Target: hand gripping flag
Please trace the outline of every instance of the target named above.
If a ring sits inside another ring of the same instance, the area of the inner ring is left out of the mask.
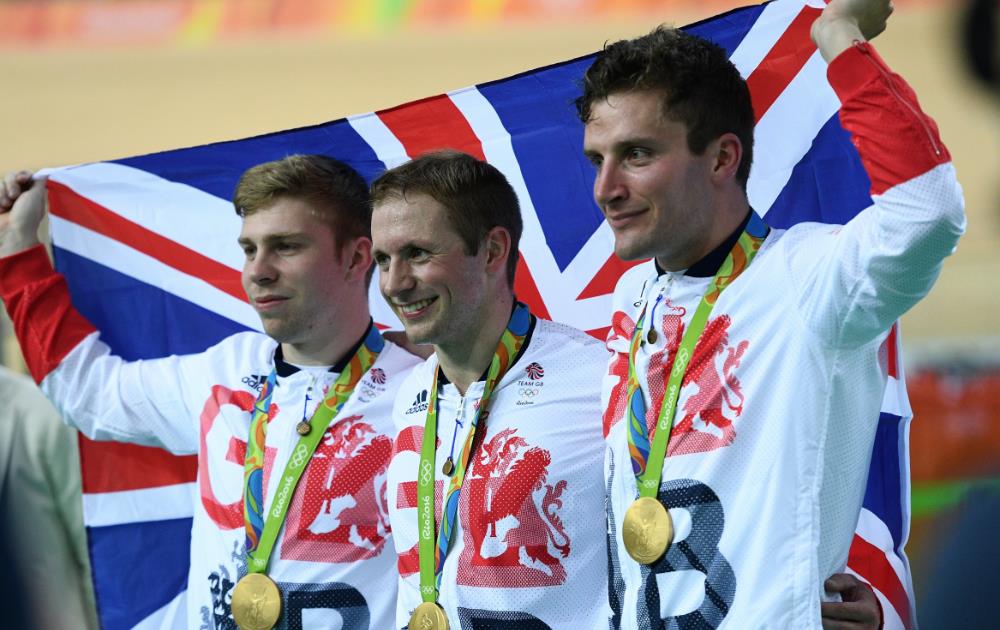
[[[239,284],[242,253],[234,242],[240,226],[229,200],[239,176],[247,167],[294,153],[325,153],[351,164],[370,181],[382,171],[430,149],[452,147],[488,160],[505,173],[519,195],[525,225],[515,290],[536,314],[605,336],[613,287],[627,265],[612,255],[613,238],[591,196],[594,171],[581,154],[583,130],[571,105],[592,55],[395,107],[314,126],[246,139],[74,167],[56,172],[50,180],[51,227],[57,266],[69,279],[74,304],[98,329],[113,351],[130,360],[196,352],[237,331],[261,327]],[[837,116],[839,102],[825,79],[825,65],[809,38],[809,27],[821,9],[796,0],[779,0],[735,10],[685,28],[724,47],[750,86],[757,120],[755,162],[748,187],[751,204],[775,228],[806,220],[842,223],[870,204],[868,176]],[[81,441],[85,513],[100,617],[105,629],[181,627],[196,469],[195,457],[175,457],[153,448]],[[908,442],[909,407],[898,359],[898,337],[894,330],[887,343],[890,380],[877,432],[867,490],[849,560],[849,569],[874,586],[884,612],[886,629],[912,626],[912,585],[903,546],[909,531]],[[394,317],[374,291],[371,302],[377,322],[396,324]]]

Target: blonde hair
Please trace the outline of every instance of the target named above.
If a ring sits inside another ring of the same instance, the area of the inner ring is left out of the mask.
[[[322,155],[292,155],[282,159],[257,165],[244,172],[235,189],[233,202],[237,215],[245,217],[270,206],[279,198],[289,197],[309,202],[316,216],[329,225],[339,246],[357,237],[371,238],[371,212],[367,183],[352,167],[336,159]]]

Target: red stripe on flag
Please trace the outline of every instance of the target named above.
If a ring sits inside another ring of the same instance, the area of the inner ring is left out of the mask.
[[[849,568],[855,572],[885,596],[896,611],[906,628],[911,628],[909,600],[907,593],[898,576],[883,551],[855,533],[850,549],[848,563]]]
[[[758,122],[805,64],[817,48],[810,38],[811,25],[823,10],[805,5],[758,66],[747,79],[756,120]]]
[[[624,261],[612,253],[601,268],[578,296],[577,300],[604,295],[612,293],[620,277],[629,269],[648,260]]]
[[[460,150],[476,157],[481,160],[486,160],[480,141],[458,108],[447,95],[439,95],[379,112],[377,115],[404,147],[408,156],[412,158],[436,149],[450,148]]]
[[[528,305],[532,313],[544,319],[552,319],[545,305],[541,294],[526,262],[522,254],[520,255],[515,275],[514,288],[514,292],[518,299]]]
[[[434,149],[451,148],[465,152],[481,160],[486,160],[481,142],[460,110],[447,95],[440,95],[379,112],[377,115],[403,146],[408,156],[415,157]],[[519,299],[527,304],[537,316],[550,320],[550,315],[535,281],[522,255],[520,256],[515,275],[514,290]]]
[[[161,449],[124,443],[92,441],[81,434],[79,438],[79,449],[82,473],[82,493],[101,493],[145,489],[194,482],[197,474],[197,456],[175,456]]]
[[[48,186],[51,213],[57,216],[116,240],[185,274],[195,277],[224,292],[246,303],[247,299],[242,287],[239,272],[125,218],[82,196],[63,184],[49,179]]]

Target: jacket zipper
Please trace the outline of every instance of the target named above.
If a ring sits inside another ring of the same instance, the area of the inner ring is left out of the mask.
[[[876,68],[886,81],[892,93],[911,113],[916,118],[923,129],[930,143],[935,155],[941,157],[941,150],[924,118],[915,107],[906,100],[897,89],[890,74],[879,64],[874,61],[869,53],[860,41],[855,41],[854,44]]]

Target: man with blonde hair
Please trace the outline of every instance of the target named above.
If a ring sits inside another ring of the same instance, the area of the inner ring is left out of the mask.
[[[367,185],[351,167],[325,156],[292,156],[248,169],[235,189],[234,206],[243,220],[238,242],[244,253],[242,284],[265,332],[236,333],[200,354],[129,363],[111,354],[91,325],[72,308],[64,279],[54,271],[36,232],[45,211],[45,184],[23,172],[6,176],[0,197],[0,291],[34,378],[64,416],[91,438],[160,446],[176,454],[197,454],[199,469],[187,590],[187,624],[193,628],[380,628],[392,625],[396,557],[389,539],[384,475],[392,450],[389,414],[396,389],[416,359],[380,336],[369,314],[367,289],[372,266]]]

